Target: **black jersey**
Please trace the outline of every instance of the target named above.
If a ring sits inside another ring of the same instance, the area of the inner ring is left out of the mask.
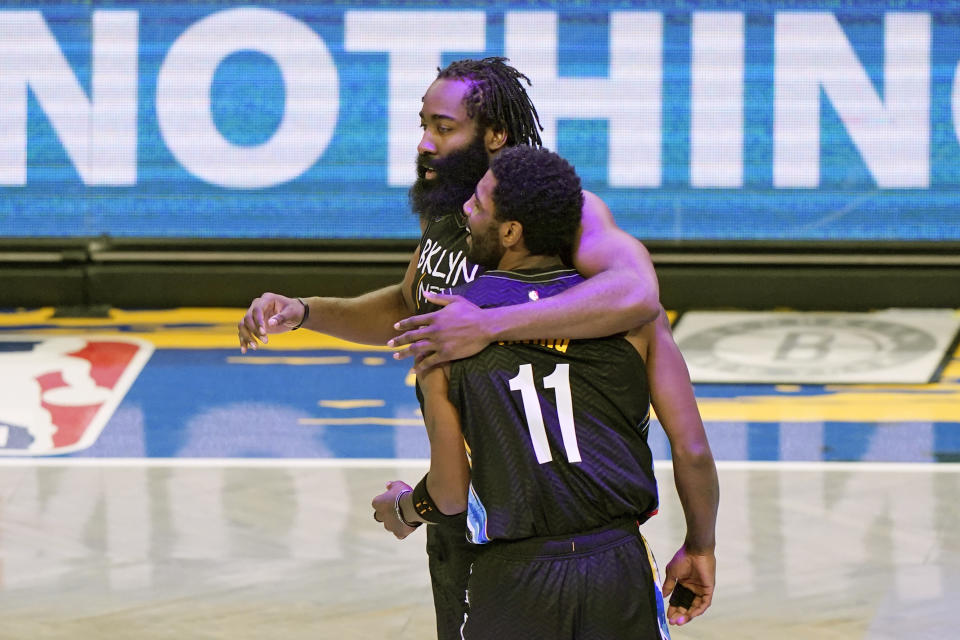
[[[649,392],[643,359],[625,337],[583,340],[555,339],[492,344],[474,357],[450,363],[450,398],[459,411],[471,466],[471,479],[467,514],[470,539],[477,544],[494,540],[563,535],[593,529],[627,516],[642,521],[657,509],[657,488],[646,438],[649,419]],[[563,269],[540,273],[485,272],[463,294],[480,307],[503,306],[551,296],[583,280],[575,271]]]
[[[425,292],[439,293],[447,289],[462,286],[473,282],[481,270],[479,266],[467,260],[467,231],[457,224],[455,215],[447,215],[429,220],[420,241],[420,251],[412,293],[412,298],[416,307],[416,313],[423,313],[436,310],[436,306],[426,301],[424,297]]]

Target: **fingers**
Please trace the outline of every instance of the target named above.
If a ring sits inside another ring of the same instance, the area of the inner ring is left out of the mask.
[[[688,601],[684,602],[680,599],[672,599],[667,611],[667,616],[670,623],[678,626],[682,626],[705,612],[712,602],[712,593],[703,590],[702,585],[681,585],[674,580],[671,591],[678,586],[687,592]]]
[[[446,306],[451,303],[462,299],[463,296],[447,294],[440,294],[429,292],[425,292],[425,297],[428,302],[441,306]]]
[[[667,611],[667,619],[670,624],[678,626],[682,626],[687,623],[690,619],[688,615],[687,610],[672,606],[670,606]]]
[[[429,342],[424,340],[413,344],[410,347],[394,352],[393,357],[396,360],[401,360],[413,357],[419,359],[433,352],[434,346]]]
[[[240,321],[238,324],[238,336],[241,352],[246,354],[247,348],[257,350],[258,341],[258,336],[244,320]]]
[[[419,359],[413,368],[418,377],[422,377],[434,367],[445,362],[436,351]]]
[[[396,480],[385,483],[387,491],[373,498],[371,505],[374,510],[373,518],[388,532],[393,534],[399,540],[403,540],[416,529],[404,525],[396,516],[394,507],[395,501],[395,489],[404,490],[410,487],[403,482]]]
[[[415,358],[414,371],[420,377],[434,367],[448,362],[451,359],[441,351],[437,351],[432,343],[426,341],[422,341],[412,345],[408,348],[394,353],[392,357],[396,360],[406,359],[411,357]]]
[[[289,330],[302,324],[306,310],[306,303],[296,298],[278,298],[276,302],[270,310],[271,315],[266,322],[267,332],[276,333]]]
[[[661,589],[663,597],[665,598],[669,597],[678,583],[676,576],[672,575],[668,569]]]
[[[688,611],[688,621],[703,614],[708,609],[712,602],[712,594],[705,594],[695,598],[693,605]]]
[[[275,332],[287,329],[301,324],[304,317],[305,309],[304,305],[297,299],[286,299],[276,312],[267,319],[267,324],[268,330]]]
[[[407,345],[411,345],[415,343],[424,341],[429,334],[429,330],[426,328],[420,328],[420,329],[409,331],[388,341],[387,346],[392,348],[397,349]]]
[[[429,326],[434,318],[436,312],[415,316],[411,316],[394,324],[394,329],[403,332],[386,343],[390,347],[396,347],[408,344],[417,340],[425,333],[424,328]]]
[[[256,332],[258,336],[262,336],[263,340],[266,341],[267,333],[263,318],[263,311],[259,303],[261,299],[257,298],[251,307],[253,324],[255,325],[252,327]]]
[[[689,608],[670,606],[667,611],[667,617],[670,623],[677,626],[681,626],[688,623],[695,618],[705,613],[711,604],[712,598],[710,594],[701,596],[697,596]]]
[[[399,321],[394,324],[394,329],[402,333],[409,332],[420,327],[429,326],[434,320],[439,312],[435,311],[428,313],[409,317]],[[428,302],[444,307],[454,302],[465,300],[462,296],[430,293],[424,294]],[[389,342],[387,346],[401,346],[408,343],[416,338],[411,339],[403,335],[400,335]]]
[[[385,530],[389,532],[393,532],[391,525],[392,498],[386,492],[373,498],[371,505],[374,511],[373,517],[377,522],[382,524]]]
[[[241,352],[245,354],[248,349],[257,350],[258,341],[267,343],[267,332],[263,322],[263,307],[268,305],[272,302],[268,299],[272,294],[264,294],[264,296],[254,299],[246,313],[238,325],[238,336]]]
[[[266,344],[269,340],[269,333],[276,333],[285,331],[297,325],[302,316],[302,307],[297,299],[293,299],[271,293],[265,293],[260,297],[255,299],[238,325],[238,336],[241,352],[246,353],[247,349],[257,350],[259,342]]]

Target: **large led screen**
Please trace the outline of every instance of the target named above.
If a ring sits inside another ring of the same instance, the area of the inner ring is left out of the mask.
[[[504,55],[532,81],[530,91],[544,127],[544,143],[572,160],[589,188],[606,201],[622,228],[645,240],[960,241],[960,82],[960,7],[942,2],[692,2],[679,0],[640,2],[222,2],[72,2],[59,0],[0,5],[0,237],[313,238],[416,238],[419,227],[406,202],[419,136],[420,99],[439,67],[459,58]]]

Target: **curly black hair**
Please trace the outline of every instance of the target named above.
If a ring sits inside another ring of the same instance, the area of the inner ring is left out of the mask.
[[[571,264],[576,235],[580,225],[583,200],[581,181],[573,166],[560,156],[546,149],[527,146],[518,146],[503,150],[491,160],[490,169],[497,182],[492,194],[497,220],[503,221],[516,220],[522,225],[524,246],[533,255],[558,255],[567,265]]]
[[[503,57],[488,57],[479,60],[466,59],[453,62],[443,69],[438,69],[437,79],[447,79],[452,78],[471,81],[472,85],[464,100],[468,116],[476,119],[482,130],[490,129],[507,131],[507,146],[523,145],[541,147],[542,141],[539,132],[543,130],[536,110],[521,81],[531,84],[529,78],[507,63],[508,59]]]

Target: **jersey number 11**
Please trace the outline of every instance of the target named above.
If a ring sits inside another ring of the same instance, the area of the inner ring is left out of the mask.
[[[541,464],[552,461],[552,456],[549,446],[544,422],[531,364],[522,364],[516,377],[509,380],[511,391],[520,391],[527,423],[537,460]],[[582,462],[575,432],[572,402],[572,397],[569,380],[569,363],[558,364],[553,372],[543,379],[543,386],[548,389],[554,389],[559,423],[564,446],[569,462]]]

